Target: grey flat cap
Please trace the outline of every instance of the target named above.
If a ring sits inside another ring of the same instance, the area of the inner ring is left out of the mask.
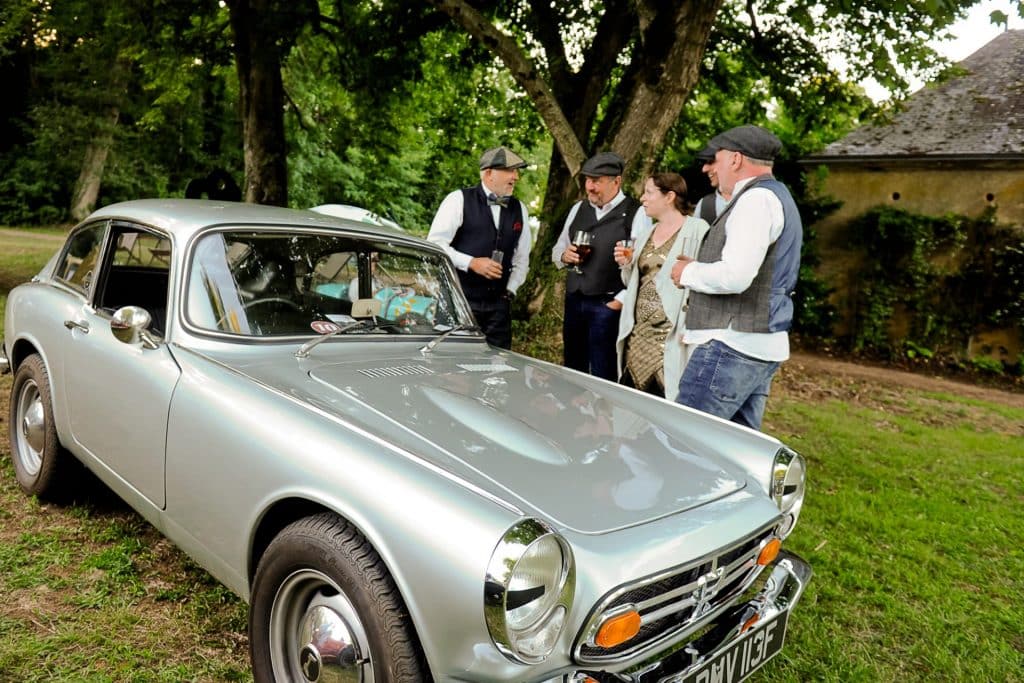
[[[721,149],[739,152],[751,158],[770,161],[774,159],[781,150],[782,144],[778,137],[762,127],[748,124],[730,129],[712,138],[705,150],[712,149],[716,152]]]
[[[508,148],[503,146],[489,149],[480,157],[480,169],[483,170],[493,168],[511,170],[520,169],[527,166],[527,162],[520,156]]]
[[[618,176],[622,175],[625,163],[624,158],[613,152],[602,152],[594,155],[583,164],[581,171],[582,175],[591,177],[612,176]]]

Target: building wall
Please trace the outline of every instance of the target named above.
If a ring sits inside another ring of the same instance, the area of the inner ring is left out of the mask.
[[[925,215],[941,216],[950,213],[976,217],[991,205],[997,208],[997,223],[1019,226],[1024,231],[1024,161],[1011,164],[958,164],[935,164],[931,167],[838,164],[830,166],[818,192],[844,202],[841,208],[815,225],[821,261],[817,274],[834,289],[831,301],[840,315],[834,330],[840,338],[852,333],[853,302],[858,291],[865,284],[859,276],[869,255],[850,248],[849,222],[872,208],[883,205]],[[1018,330],[978,330],[965,352],[969,354],[990,355],[1012,362],[1022,350],[1022,341]],[[906,317],[896,313],[890,325],[890,337],[897,341],[908,326]]]
[[[996,206],[998,222],[1024,226],[1024,162],[1015,167],[994,168],[959,166],[928,168],[839,165],[831,166],[821,191],[844,202],[843,207],[823,223],[843,223],[875,206],[884,205],[926,215],[941,215],[951,212],[974,217],[990,206]]]

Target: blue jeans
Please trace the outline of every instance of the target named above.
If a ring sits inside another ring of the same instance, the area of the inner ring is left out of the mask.
[[[772,379],[779,366],[780,362],[760,360],[740,353],[719,341],[713,340],[697,347],[688,361],[679,384],[679,392],[676,401],[683,405],[759,430],[761,425]]]
[[[563,327],[564,366],[615,382],[618,378],[616,346],[619,325],[620,311],[610,309],[606,304],[612,300],[612,296],[590,296],[579,293],[566,294]]]

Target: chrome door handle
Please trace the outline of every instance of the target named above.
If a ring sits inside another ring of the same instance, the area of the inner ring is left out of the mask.
[[[88,333],[90,329],[88,324],[84,322],[72,320],[65,320],[64,325],[68,330],[78,329],[84,333]]]

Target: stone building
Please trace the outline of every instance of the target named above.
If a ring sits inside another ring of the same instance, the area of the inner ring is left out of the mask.
[[[816,225],[823,262],[819,274],[835,288],[834,300],[840,312],[839,335],[850,328],[848,298],[858,287],[859,256],[846,248],[850,235],[845,229],[851,220],[880,205],[925,215],[941,216],[953,213],[973,217],[981,215],[989,207],[995,207],[997,222],[1024,227],[1024,29],[1003,33],[958,64],[963,73],[937,85],[926,86],[910,96],[888,123],[865,125],[826,147],[822,152],[799,161],[807,171],[823,167],[827,170],[820,193],[841,200],[842,207]],[[979,330],[966,349],[969,354],[982,348],[1009,361],[1022,352],[1020,328],[1005,330]],[[893,336],[898,336],[907,321],[893,320]]]

